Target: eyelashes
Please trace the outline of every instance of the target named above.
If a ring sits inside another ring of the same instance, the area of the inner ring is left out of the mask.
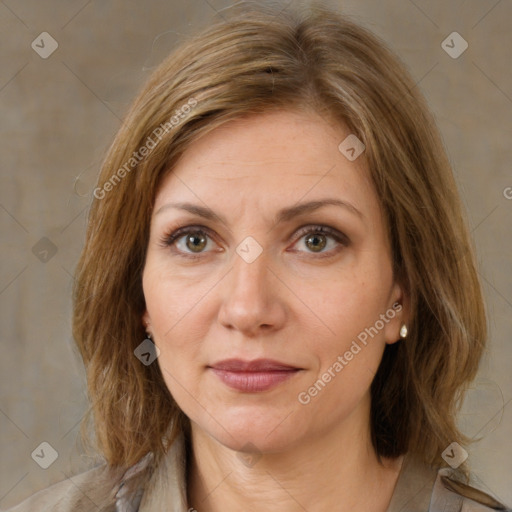
[[[170,248],[173,253],[182,257],[195,260],[206,257],[204,256],[212,251],[207,249],[212,243],[214,244],[215,234],[208,228],[201,225],[187,225],[167,233],[160,239],[160,245],[165,248]],[[332,257],[345,247],[350,246],[350,240],[345,234],[331,227],[324,225],[308,225],[298,229],[291,238],[294,247],[305,238],[305,243],[314,239],[326,242],[324,246],[320,247],[321,251],[309,250],[305,244],[306,250],[301,250],[293,249],[288,252],[307,253],[315,258],[319,258]],[[186,237],[193,234],[195,240],[200,240],[200,243],[204,250],[198,252],[190,251],[186,245],[182,244],[181,249],[178,246],[184,238],[186,244]],[[335,247],[328,250],[323,250],[328,245],[330,240]],[[222,252],[222,250],[217,250],[213,252]]]

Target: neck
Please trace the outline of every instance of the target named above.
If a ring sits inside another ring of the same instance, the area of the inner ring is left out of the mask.
[[[312,512],[330,510],[358,512],[363,511],[386,512],[400,471],[402,459],[379,461],[371,444],[369,426],[363,428],[355,422],[348,421],[346,425],[328,432],[318,433],[300,444],[277,452],[260,454],[253,464],[242,459],[239,452],[229,449],[195,426],[192,427],[191,440],[192,447],[188,473],[188,497],[190,506],[201,512],[217,512],[229,510],[264,510],[270,512],[294,512],[306,510]]]

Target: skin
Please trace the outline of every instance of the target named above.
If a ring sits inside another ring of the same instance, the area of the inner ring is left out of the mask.
[[[350,131],[311,112],[280,111],[234,120],[193,143],[163,182],[155,198],[143,283],[147,307],[142,320],[161,352],[157,360],[169,390],[191,422],[193,455],[187,476],[189,505],[201,512],[233,510],[276,511],[386,511],[401,467],[401,459],[378,461],[370,440],[370,387],[386,345],[398,341],[400,325],[406,320],[407,298],[393,277],[390,247],[378,199],[369,180],[364,154],[351,163],[337,148]],[[250,393],[230,389],[207,366],[227,358],[253,359],[270,358],[301,368],[292,378],[267,391]],[[299,402],[298,394],[307,390],[348,350],[358,334],[371,326],[398,301],[403,307],[335,376],[305,405]],[[330,204],[276,224],[274,219],[280,209],[327,198],[342,199],[360,212]],[[180,226],[204,226],[207,243],[197,253],[185,234],[171,247],[161,240]],[[184,201],[211,209],[226,220],[207,219],[167,205]],[[250,263],[235,251],[249,235],[263,248],[261,254]],[[310,240],[316,225],[329,226],[348,237],[348,244],[339,243],[333,236],[320,234],[319,251]],[[297,234],[302,226],[312,226],[305,233]],[[184,255],[199,256],[194,261]]]

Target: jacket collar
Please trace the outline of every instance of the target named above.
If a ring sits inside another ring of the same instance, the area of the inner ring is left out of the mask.
[[[173,442],[167,454],[162,459],[160,464],[156,467],[145,488],[138,512],[160,512],[164,510],[167,512],[191,512],[194,510],[187,506],[186,475],[186,448],[184,435],[180,434]]]

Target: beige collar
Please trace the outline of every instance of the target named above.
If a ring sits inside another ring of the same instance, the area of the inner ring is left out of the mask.
[[[428,512],[433,486],[436,478],[437,472],[425,465],[420,463],[410,455],[405,455],[402,466],[387,512],[400,512],[409,511]]]
[[[173,443],[169,451],[162,460],[160,465],[156,467],[145,489],[140,505],[139,512],[160,512],[164,510],[167,512],[193,512],[187,505],[186,478],[186,464],[185,443],[183,434],[181,434]]]

